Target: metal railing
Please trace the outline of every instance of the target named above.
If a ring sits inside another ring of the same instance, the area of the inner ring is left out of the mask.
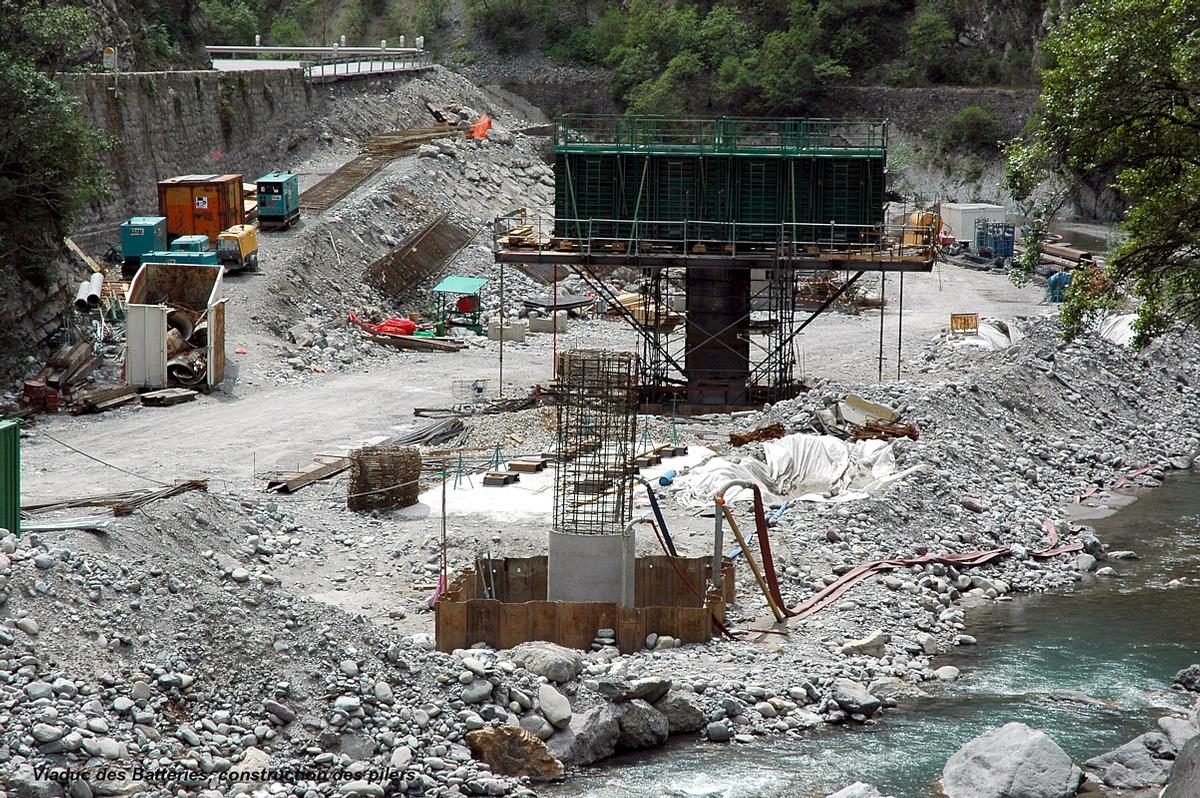
[[[603,150],[608,151],[653,152],[809,154],[828,152],[874,154],[883,155],[887,144],[887,121],[876,119],[769,118],[676,118],[655,116],[569,115],[554,120],[553,143],[557,151]]]
[[[376,74],[424,69],[433,66],[433,59],[428,51],[418,48],[366,46],[306,46],[294,47],[221,45],[205,47],[209,56],[217,60],[243,58],[251,60],[284,60],[297,62],[304,72],[306,78],[319,81],[357,75]]]
[[[391,47],[384,47],[368,45],[358,46],[342,46],[338,45],[320,46],[294,46],[214,45],[205,48],[209,55],[258,57],[262,55],[281,56],[289,56],[301,61],[307,57],[318,57],[365,56],[369,55],[390,57],[425,53],[421,48]]]
[[[870,259],[932,260],[936,253],[937,225],[892,224],[774,223],[717,222],[689,220],[530,219],[522,208],[493,220],[493,249],[497,252],[505,250],[637,256],[650,256],[674,253],[695,256],[769,256],[783,259],[816,257],[832,254]]]
[[[343,56],[303,63],[305,76],[311,80],[320,80],[335,79],[343,76],[416,70],[431,67],[433,62],[430,55],[422,50],[413,53],[396,56],[382,56],[378,54],[365,56]]]

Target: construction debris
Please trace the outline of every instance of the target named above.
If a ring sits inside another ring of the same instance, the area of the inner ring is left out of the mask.
[[[774,423],[751,431],[747,433],[729,433],[729,443],[736,448],[752,443],[780,438],[786,435],[787,431],[782,423]]]
[[[111,508],[113,515],[117,517],[129,515],[138,509],[152,502],[183,494],[190,491],[207,491],[207,480],[189,480],[160,488],[101,495],[37,504],[23,505],[21,509],[26,513],[38,514],[73,508],[98,506]],[[23,524],[23,528],[28,529],[28,525]]]
[[[114,524],[114,519],[106,516],[89,516],[72,518],[55,519],[39,522],[22,522],[21,527],[23,532],[39,532],[63,530],[70,530],[105,531]]]

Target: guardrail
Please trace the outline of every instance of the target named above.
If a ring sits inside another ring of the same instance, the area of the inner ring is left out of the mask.
[[[868,119],[784,118],[676,118],[656,116],[582,115],[569,114],[554,120],[553,143],[556,151],[582,151],[586,150],[619,151],[721,153],[755,152],[789,154],[841,151],[883,155],[887,144],[887,120]]]
[[[249,60],[284,60],[297,62],[308,80],[319,82],[360,75],[379,74],[425,69],[434,65],[429,51],[417,48],[394,48],[359,46],[280,47],[268,46],[223,46],[206,46],[209,56],[217,60],[235,60],[242,58]]]
[[[289,47],[285,46],[225,45],[213,45],[205,48],[209,55],[246,56],[272,55],[277,56],[297,56],[296,60],[302,60],[306,56],[326,57],[335,58],[354,55],[397,56],[426,53],[421,48],[366,46],[301,46]]]
[[[306,78],[316,81],[329,80],[352,75],[395,72],[423,69],[433,66],[432,56],[422,50],[408,55],[379,57],[378,55],[360,56],[345,56],[303,63]]]
[[[691,220],[530,219],[522,209],[493,220],[493,251],[573,252],[583,254],[620,254],[628,256],[652,256],[667,253],[736,257],[749,253],[778,255],[781,259],[818,257],[831,254],[867,259],[932,260],[936,253],[938,225],[882,224],[712,222]]]

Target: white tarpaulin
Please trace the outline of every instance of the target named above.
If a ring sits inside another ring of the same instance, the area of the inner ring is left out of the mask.
[[[767,504],[786,499],[819,502],[838,502],[863,498],[923,467],[918,466],[897,472],[893,443],[875,440],[848,442],[829,435],[796,434],[764,443],[765,462],[751,457],[742,458],[737,462],[721,457],[715,457],[696,467],[681,480],[677,498],[685,504],[698,507],[711,504],[714,492],[732,480],[746,480],[758,485]],[[752,492],[735,487],[725,496],[729,502],[751,501]]]
[[[1133,324],[1137,317],[1136,314],[1114,314],[1108,316],[1100,322],[1098,329],[1099,334],[1105,339],[1120,346],[1129,346],[1134,336]]]
[[[975,346],[992,351],[997,351],[1006,349],[1020,340],[1023,336],[1015,327],[1003,321],[997,320],[986,320],[979,323],[977,334],[958,339],[962,344]]]

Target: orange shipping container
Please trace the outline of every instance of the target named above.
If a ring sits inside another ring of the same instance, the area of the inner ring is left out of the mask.
[[[169,240],[184,235],[204,234],[214,246],[219,233],[237,224],[244,224],[246,220],[242,194],[242,175],[191,175],[169,178],[158,183],[159,213],[167,219],[167,233]]]

